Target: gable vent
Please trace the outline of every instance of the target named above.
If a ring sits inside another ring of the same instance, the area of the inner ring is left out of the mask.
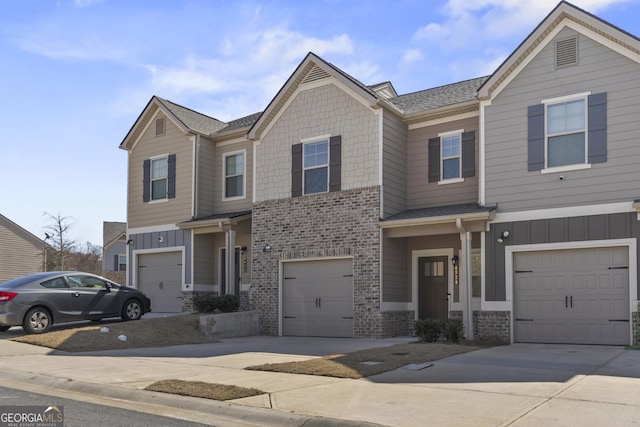
[[[312,69],[306,76],[303,80],[302,83],[308,83],[322,79],[330,77],[330,76],[331,75],[321,68],[315,65]]]
[[[556,68],[565,67],[565,66],[574,65],[578,63],[578,54],[577,37],[566,39],[557,41],[555,47],[556,54],[555,58],[556,62]]]
[[[164,135],[165,131],[165,119],[163,118],[157,118],[155,122],[155,136]]]

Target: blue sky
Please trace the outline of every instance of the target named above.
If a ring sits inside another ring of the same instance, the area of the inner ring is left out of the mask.
[[[390,81],[401,94],[490,74],[556,5],[558,1],[484,0],[399,0],[249,1],[209,0],[136,1],[116,0],[0,0],[0,106],[1,182],[0,213],[41,238],[47,222],[43,212],[69,217],[73,225],[70,236],[83,245],[88,241],[102,246],[102,221],[126,221],[126,154],[118,146],[152,95],[156,95],[225,121],[263,110],[309,50],[368,84]],[[640,0],[576,0],[572,3],[635,35],[640,37]]]

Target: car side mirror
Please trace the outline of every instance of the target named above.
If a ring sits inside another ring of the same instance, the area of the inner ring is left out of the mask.
[[[107,292],[111,292],[112,285],[110,283],[106,283],[105,286],[106,293]]]

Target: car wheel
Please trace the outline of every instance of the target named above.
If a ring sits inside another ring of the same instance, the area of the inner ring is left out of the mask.
[[[131,299],[126,301],[123,307],[121,315],[122,320],[126,321],[137,320],[141,318],[142,314],[143,308],[141,304],[137,299]]]
[[[0,332],[4,332],[11,328],[11,326],[0,326]]]
[[[26,333],[33,334],[39,334],[44,333],[48,331],[52,323],[51,315],[49,311],[45,308],[40,307],[36,307],[29,310],[25,316],[22,326]]]

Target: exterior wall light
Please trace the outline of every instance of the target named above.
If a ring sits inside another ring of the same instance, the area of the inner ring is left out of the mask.
[[[507,240],[510,234],[508,231],[503,231],[500,236],[497,240],[497,242],[501,244],[504,243],[505,240]]]
[[[270,252],[272,248],[271,247],[269,244],[266,244],[263,248],[263,252],[265,253]]]
[[[453,266],[456,266],[458,263],[459,257],[456,255],[454,255],[451,260]]]

